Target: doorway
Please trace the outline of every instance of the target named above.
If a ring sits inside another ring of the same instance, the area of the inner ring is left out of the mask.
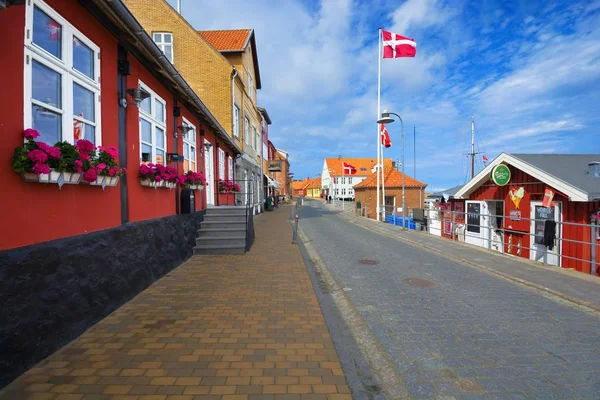
[[[205,154],[205,169],[206,177],[208,185],[206,192],[207,205],[215,205],[215,198],[216,184],[214,177],[214,161],[213,146],[209,141],[205,139],[204,144]]]
[[[547,219],[548,220],[557,222],[561,222],[561,210],[562,206],[561,202],[556,202],[550,207],[544,207],[540,201],[531,201],[531,214],[530,218],[535,219],[531,225],[531,236],[532,240],[530,258],[532,260],[543,262],[546,257],[545,263],[549,265],[560,266],[560,251],[561,245],[560,238],[562,235],[562,224],[556,224],[555,238],[552,251],[544,245],[544,232]]]
[[[486,240],[490,240],[489,236],[491,235],[491,240],[490,248],[495,251],[502,253],[503,251],[503,230],[502,232],[504,215],[504,201],[492,200],[490,201],[486,201],[489,212],[489,226],[484,233]]]
[[[488,203],[484,201],[466,201],[466,216],[465,243],[487,248],[487,235],[489,219]]]

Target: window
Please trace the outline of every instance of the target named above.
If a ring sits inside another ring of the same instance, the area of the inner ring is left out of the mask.
[[[347,189],[343,188],[340,190],[342,191],[342,195],[346,195],[346,190]]]
[[[196,130],[195,126],[190,123],[187,119],[183,118],[183,126],[192,128],[183,135],[183,152],[184,158],[183,167],[185,173],[190,170],[195,172],[197,171],[196,142]]]
[[[40,0],[31,1],[26,9],[25,70],[24,117],[26,127],[31,127],[41,132],[39,140],[52,145],[60,141],[67,141],[73,143],[81,139],[86,139],[97,145],[101,145],[100,108],[100,49],[91,41],[57,13]]]
[[[246,116],[244,120],[245,125],[244,128],[245,137],[245,141],[248,146],[251,146],[251,144],[249,130],[249,125],[250,125],[248,117]]]
[[[230,155],[228,158],[228,178],[229,180],[233,180],[234,179],[233,174],[233,159]]]
[[[252,126],[252,139],[254,143],[253,146],[254,149],[257,150],[259,149],[258,144],[258,134],[255,126]]]
[[[233,117],[233,132],[235,137],[239,137],[240,135],[239,122],[239,113],[240,111],[238,106],[234,104]]]
[[[152,163],[165,165],[166,159],[165,155],[166,151],[166,102],[147,86],[140,81],[138,85],[152,95],[143,101],[139,106],[140,140],[140,161],[143,163]]]
[[[253,79],[251,74],[246,71],[248,78],[248,90],[249,96],[253,101],[254,99],[254,92]]]
[[[219,158],[219,179],[225,179],[225,152],[220,147],[218,152]]]
[[[166,33],[158,32],[153,34],[153,40],[165,55],[168,60],[173,64],[173,37],[172,33]]]
[[[339,190],[337,187],[335,190],[335,194],[338,195],[339,194]]]

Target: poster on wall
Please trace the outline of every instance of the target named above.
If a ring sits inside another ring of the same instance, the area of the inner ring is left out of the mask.
[[[450,218],[444,218],[444,233],[447,234],[452,234],[452,223]]]
[[[464,224],[465,219],[464,208],[464,203],[460,202],[456,202],[455,204],[454,202],[454,211],[456,212],[455,217],[455,222],[457,223]]]
[[[467,203],[467,231],[470,232],[480,234],[480,214],[481,208],[479,203]]]

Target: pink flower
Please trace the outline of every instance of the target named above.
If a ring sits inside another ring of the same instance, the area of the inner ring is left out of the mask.
[[[45,150],[48,155],[53,158],[58,159],[59,159],[61,155],[61,150],[54,146],[48,146],[46,150]]]
[[[81,160],[85,160],[90,161],[90,157],[87,153],[79,151],[79,156]]]
[[[97,165],[97,171],[100,172],[107,168],[106,164],[105,163],[101,163]]]
[[[42,162],[36,162],[32,168],[32,172],[37,175],[50,173],[50,169],[48,165]]]
[[[87,140],[83,139],[82,140],[78,140],[77,144],[75,145],[76,149],[80,151],[80,152],[89,153],[95,150],[95,145],[91,142]]]
[[[116,159],[118,156],[118,150],[116,146],[111,146],[107,149],[109,150],[105,150],[112,158]]]
[[[160,182],[162,181],[162,177],[158,175],[154,177],[155,182]]]
[[[28,158],[32,161],[37,163],[38,162],[44,163],[48,160],[48,155],[43,151],[38,149],[34,149],[28,153]]]
[[[83,179],[88,182],[92,182],[96,181],[97,177],[97,173],[95,169],[91,168],[89,170],[85,171],[83,175]]]
[[[47,153],[47,152],[50,147],[46,143],[42,142],[37,142],[36,144],[37,148]]]
[[[75,160],[74,165],[75,163],[77,173],[81,173],[82,171],[83,166],[83,162],[80,160]]]
[[[40,136],[39,132],[37,130],[29,128],[29,129],[24,130],[22,134],[24,138],[28,139],[29,140],[33,140]]]

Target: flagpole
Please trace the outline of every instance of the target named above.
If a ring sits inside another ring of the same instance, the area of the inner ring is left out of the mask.
[[[345,185],[345,168],[340,154],[339,160],[340,159],[342,170],[342,185]],[[345,208],[345,201],[343,197],[342,199],[342,205],[343,211]],[[340,190],[340,194],[343,194],[342,191],[344,189]]]
[[[380,174],[381,152],[380,141],[381,143],[380,134],[380,126],[381,125],[377,124],[377,197],[377,208],[376,212],[377,216],[377,221],[380,221],[380,217],[379,208],[381,203],[380,194]],[[379,27],[378,32],[378,76],[377,109],[377,120],[381,119],[380,106],[381,77],[381,49],[382,29],[383,28]]]
[[[385,179],[384,158],[384,148],[383,143],[382,145],[380,140],[381,156],[381,160],[382,168],[381,166],[382,173],[381,171],[382,197],[382,219],[385,221],[386,212],[385,207]]]

